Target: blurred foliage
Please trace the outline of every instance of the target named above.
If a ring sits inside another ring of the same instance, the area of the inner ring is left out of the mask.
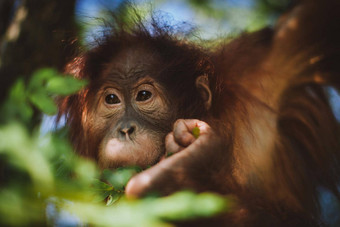
[[[53,101],[56,95],[65,95],[70,94],[82,88],[87,82],[59,75],[54,69],[42,69],[35,72],[26,87],[22,79],[18,80],[12,88],[6,103],[1,107],[2,119],[0,126],[0,226],[61,225],[74,226],[86,223],[94,225],[107,226],[171,226],[172,221],[185,220],[200,217],[209,217],[227,210],[231,204],[227,199],[213,194],[195,194],[191,192],[180,192],[170,196],[161,198],[151,197],[140,200],[127,200],[124,196],[124,189],[127,181],[135,174],[141,170],[133,167],[120,169],[100,171],[92,161],[86,160],[74,154],[71,146],[66,138],[67,132],[65,128],[42,134],[38,127],[31,131],[28,126],[32,116],[33,108],[37,108],[47,114],[54,114],[58,110]]]
[[[9,89],[20,76],[27,82],[35,69],[46,67],[53,67],[62,72],[65,65],[72,57],[75,53],[78,46],[78,42],[75,38],[78,31],[75,22],[75,0],[62,1],[54,0],[0,0],[0,102],[2,103],[5,99]]]
[[[26,86],[23,78],[19,79],[13,86],[5,103],[1,108],[2,117],[1,120],[3,124],[6,121],[17,121],[25,123],[25,125],[29,124],[33,114],[33,107],[37,107],[41,111],[49,115],[57,114],[57,108],[54,102],[53,97],[56,95],[64,95],[69,94],[78,90],[86,84],[86,82],[77,80],[71,77],[60,77],[57,71],[53,69],[46,68],[37,71],[33,74],[27,86]]]
[[[214,39],[223,37],[236,36],[240,33],[246,31],[254,31],[264,27],[274,25],[278,17],[284,12],[293,4],[293,0],[244,0],[240,1],[232,0],[187,0],[183,1],[177,0],[172,1],[164,0],[157,0],[133,1],[123,0],[117,1],[103,0],[96,4],[97,9],[92,11],[90,16],[83,14],[77,14],[78,23],[82,26],[82,43],[86,46],[96,40],[96,37],[103,35],[99,31],[103,31],[103,23],[105,31],[105,21],[110,22],[113,14],[121,19],[128,24],[132,22],[131,18],[134,18],[136,12],[143,17],[147,17],[152,11],[163,22],[167,23],[171,26],[182,25],[182,22],[198,27],[199,35],[191,37],[195,39],[198,37],[205,39]],[[189,14],[190,21],[184,21],[187,15],[183,14]],[[82,1],[89,2],[91,0],[84,0]]]
[[[185,0],[199,12],[202,17],[213,18],[217,22],[222,24],[226,24],[230,32],[234,32],[238,33],[244,31],[254,31],[260,29],[264,27],[273,25],[278,17],[289,8],[293,1],[291,0],[244,0],[240,1],[230,0],[216,0],[212,1],[206,0]]]

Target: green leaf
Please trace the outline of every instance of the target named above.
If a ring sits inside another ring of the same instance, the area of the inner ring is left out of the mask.
[[[41,190],[45,189],[49,189],[54,179],[51,171],[48,159],[44,156],[45,152],[43,150],[47,148],[40,146],[39,142],[43,139],[36,134],[31,135],[21,124],[12,123],[0,128],[0,151],[5,152],[11,164],[24,171],[30,175],[34,183],[43,183],[44,185]]]
[[[106,201],[106,206],[109,206],[114,204],[125,194],[121,193],[111,193],[111,194],[107,196]]]
[[[183,192],[178,192],[170,196],[154,200],[155,203],[152,209],[155,215],[162,219],[171,220],[184,220],[197,217],[207,217],[212,216],[229,209],[230,205],[226,199],[220,196],[214,194],[208,193],[196,194],[192,192],[188,191],[181,191]]]
[[[209,217],[217,214],[221,212],[222,211],[230,209],[230,206],[232,206],[231,202],[231,198],[228,200],[217,195],[209,193],[202,193],[197,196],[195,203],[194,209],[197,216],[204,217]]]
[[[54,94],[63,95],[68,95],[76,92],[84,87],[87,83],[87,81],[83,80],[79,80],[72,77],[53,77],[48,80],[46,87],[47,91],[48,91]]]
[[[110,199],[109,196],[113,197],[111,196],[117,194],[119,194],[114,192],[114,187],[104,182],[97,179],[94,179],[92,182],[92,189],[94,194],[94,198],[93,201],[96,202],[103,202],[105,199],[107,204],[110,202],[108,200]],[[112,201],[113,202],[112,200],[110,203],[110,205]]]
[[[92,183],[93,182],[93,178],[97,178],[98,177],[97,172],[97,167],[94,162],[90,161],[92,160],[81,159],[77,159],[77,161],[75,162],[73,167],[76,175],[78,179],[84,182]]]
[[[95,190],[102,191],[109,191],[115,189],[112,186],[104,182],[97,179],[94,179],[93,182],[93,186]]]
[[[47,83],[48,79],[52,78],[60,74],[54,69],[52,68],[43,68],[34,72],[29,82],[28,89],[30,92],[34,92],[35,90],[40,88],[44,86]]]
[[[197,139],[198,138],[200,134],[200,130],[199,127],[194,127],[192,131],[193,136]]]
[[[165,221],[173,221],[186,220],[200,217],[204,217],[216,215],[226,212],[230,209],[230,204],[226,198],[213,194],[206,193],[200,194],[184,191],[186,192],[179,192],[169,196],[160,198],[146,198],[142,200],[120,200],[118,204],[115,206],[104,207],[104,206],[75,202],[61,208],[67,210],[81,218],[84,222],[98,226],[112,226],[112,222],[116,226],[173,226]],[[113,202],[115,196],[113,196],[108,198],[107,202]],[[131,214],[133,214],[133,218],[131,218]]]
[[[112,171],[108,170],[104,170],[102,176],[103,176],[103,180],[105,180],[111,184],[116,190],[124,190],[125,187],[127,183],[131,178],[134,175],[141,171],[142,170],[138,167],[125,167],[121,168],[116,169],[118,170]]]
[[[1,109],[3,120],[5,119],[9,121],[15,119],[26,123],[30,122],[30,120],[33,115],[33,111],[31,107],[27,101],[28,100],[25,88],[24,80],[23,79],[19,79],[13,86],[10,91],[9,96],[9,97],[5,102],[2,108]]]
[[[10,91],[10,96],[9,94],[10,99],[14,101],[25,100],[25,86],[24,81],[21,77],[20,79],[16,81],[16,82],[13,86]]]
[[[57,113],[57,107],[52,98],[47,95],[43,90],[41,90],[33,93],[29,94],[29,98],[32,103],[40,110],[46,114],[49,115],[53,115]]]

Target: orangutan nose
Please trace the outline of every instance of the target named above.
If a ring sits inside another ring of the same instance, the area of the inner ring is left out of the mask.
[[[136,124],[134,124],[130,122],[125,122],[127,123],[123,123],[118,127],[117,132],[119,138],[123,140],[125,140],[132,139],[135,134],[136,134],[136,130],[137,128]]]
[[[121,135],[125,136],[128,135],[132,135],[135,130],[135,126],[129,126],[131,127],[121,128],[120,131]]]

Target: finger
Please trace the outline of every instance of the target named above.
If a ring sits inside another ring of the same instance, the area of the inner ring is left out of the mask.
[[[206,165],[203,163],[212,163],[208,157],[212,156],[208,154],[211,150],[215,150],[208,147],[202,148],[206,141],[207,138],[199,138],[191,145],[175,155],[163,160],[154,166],[134,176],[128,183],[125,190],[126,196],[129,198],[139,198],[153,192],[160,193],[164,196],[184,188],[190,188],[192,183],[191,178],[192,170],[200,166]]]
[[[176,121],[174,125],[174,128],[179,127],[181,127],[183,130],[186,129],[191,132],[195,127],[197,127],[199,128],[201,132],[205,133],[209,131],[210,130],[210,126],[205,122],[200,120],[194,119],[180,119]]]
[[[180,119],[175,122],[173,131],[174,135],[174,139],[176,143],[177,143],[181,146],[186,147],[188,146],[195,141],[195,138],[193,134],[193,128],[198,127],[201,135],[209,132],[210,128],[205,122],[195,119],[191,119],[183,120],[185,119]]]
[[[162,193],[162,195],[166,195],[176,191],[180,189],[183,182],[179,176],[183,171],[182,167],[187,165],[183,164],[187,158],[182,157],[182,153],[181,152],[175,155],[164,160],[156,165],[136,175],[131,179],[129,181],[125,189],[125,193],[128,198],[138,198],[146,195],[151,192]]]
[[[207,141],[199,141],[205,138],[200,138],[191,145],[175,155],[163,160],[154,166],[134,176],[128,183],[125,190],[126,196],[129,198],[139,198],[151,193],[158,193],[161,195],[168,195],[174,192],[182,189],[195,188],[197,182],[193,181],[193,176],[197,176],[199,167],[203,166],[206,168],[210,169],[210,165],[215,166],[216,161],[210,158],[215,156],[208,153],[217,150],[212,147],[205,147],[201,146]]]
[[[132,178],[128,183],[125,190],[127,197],[141,197],[151,192],[160,192],[163,196],[184,188],[191,188],[195,181],[192,180],[192,175],[197,176],[195,169],[200,166],[210,169],[210,165],[215,168],[216,159],[212,158],[216,156],[211,154],[211,152],[223,152],[222,143],[206,123],[200,121],[184,120],[189,123],[189,128],[194,122],[203,132],[203,134],[189,146],[180,151],[175,155],[163,160],[154,166],[140,173]],[[173,135],[170,135],[167,139],[169,144],[173,142],[175,144]],[[220,163],[224,164],[223,159]]]
[[[195,141],[195,138],[188,127],[186,123],[186,120],[180,119],[175,122],[173,131],[174,137],[175,142],[181,146],[186,147],[188,146]]]
[[[185,119],[187,120],[183,120],[186,126],[191,133],[192,131],[195,127],[198,127],[200,129],[201,135],[202,133],[204,134],[208,133],[211,129],[209,125],[205,122],[200,120],[194,119]]]
[[[181,146],[175,142],[173,132],[169,133],[166,137],[165,142],[166,153],[166,156],[168,156],[174,153],[176,153],[184,149],[185,148]]]

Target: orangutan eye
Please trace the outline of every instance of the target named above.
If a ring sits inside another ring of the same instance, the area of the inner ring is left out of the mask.
[[[139,91],[136,98],[136,101],[145,101],[151,98],[152,97],[152,93],[148,91],[144,90],[140,91]]]
[[[110,94],[105,97],[105,101],[106,103],[111,105],[113,104],[117,104],[121,102],[118,97],[118,96],[114,94]]]

